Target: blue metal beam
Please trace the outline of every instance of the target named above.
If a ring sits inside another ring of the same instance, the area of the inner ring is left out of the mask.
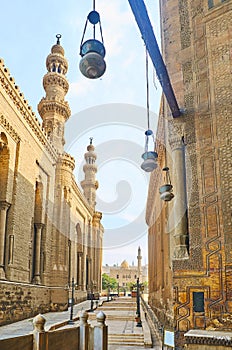
[[[162,88],[165,95],[173,117],[179,117],[181,114],[170,80],[168,73],[158,46],[156,38],[148,15],[146,7],[143,0],[128,0],[141,33],[148,52],[155,68],[156,72],[158,78]]]

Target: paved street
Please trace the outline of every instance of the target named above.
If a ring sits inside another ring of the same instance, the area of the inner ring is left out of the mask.
[[[136,302],[130,298],[121,298],[109,302],[104,302],[103,305],[98,307],[93,313],[89,313],[89,321],[94,324],[96,321],[96,315],[99,311],[103,311],[106,315],[106,323],[108,326],[108,344],[109,342],[108,350],[121,350],[144,349],[144,341],[151,342],[150,331],[146,322],[143,311],[141,309],[141,315],[143,327],[137,327],[137,322],[135,321],[136,309]],[[33,323],[32,325],[33,318],[31,318],[8,325],[0,327],[0,339],[19,336],[31,333],[33,330]],[[56,312],[44,314],[46,320],[45,329],[48,330],[54,325],[61,324],[69,320],[70,314],[70,310],[63,312]],[[79,316],[81,311],[90,309],[90,301],[86,301],[74,306],[73,320]],[[152,348],[156,350],[161,350],[161,347],[157,345],[158,341]]]
[[[150,331],[149,327],[145,318],[144,312],[141,307],[141,313],[142,327],[137,327],[137,323],[135,319],[137,307],[135,299],[124,297],[112,301],[108,303],[105,303],[98,309],[103,311],[106,315],[106,322],[108,326],[108,350],[123,350],[144,349],[145,344],[147,348],[152,348],[157,350],[161,350],[162,348],[159,344],[158,338],[155,342],[152,347],[152,343]]]

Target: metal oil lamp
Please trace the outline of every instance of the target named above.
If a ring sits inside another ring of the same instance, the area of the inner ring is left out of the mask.
[[[95,0],[93,3],[93,10],[88,14],[80,47],[80,54],[82,58],[79,64],[79,68],[82,74],[86,77],[90,79],[96,79],[102,76],[106,69],[106,64],[104,60],[105,54],[105,49],[103,39],[101,23],[99,13],[95,9]],[[93,38],[84,41],[84,38],[88,23],[89,21],[93,26]],[[95,28],[98,23],[100,30],[101,41],[96,39]]]
[[[153,170],[157,168],[157,160],[158,156],[157,152],[153,151],[148,151],[149,136],[150,137],[152,137],[154,143],[154,135],[152,131],[153,130],[148,129],[145,133],[146,140],[145,143],[145,151],[142,155],[142,157],[144,160],[141,165],[141,167],[144,171],[148,172],[152,172]]]
[[[173,190],[173,186],[172,186],[169,172],[169,168],[167,167],[163,168],[164,169],[162,170],[166,172],[166,183],[160,187],[159,191],[161,200],[167,201],[171,201],[174,197]]]

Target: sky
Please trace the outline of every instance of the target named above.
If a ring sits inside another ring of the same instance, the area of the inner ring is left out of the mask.
[[[72,112],[71,116],[66,125],[65,140],[65,150],[74,156],[76,162],[75,175],[79,183],[83,178],[83,157],[90,137],[93,137],[93,143],[96,147],[98,171],[99,190],[97,192],[97,210],[103,212],[103,224],[105,228],[103,248],[103,264],[120,264],[125,258],[130,264],[136,260],[138,246],[142,247],[143,264],[147,263],[147,227],[145,221],[146,200],[149,181],[149,177],[140,167],[145,144],[144,133],[147,128],[146,93],[145,47],[128,1],[122,0],[95,0],[96,9],[100,15],[106,52],[106,72],[99,80],[86,79],[79,71],[79,62],[81,58],[79,54],[81,40],[87,15],[93,8],[92,1],[78,1],[70,0],[65,3],[59,0],[42,0],[35,2],[27,0],[7,1],[1,4],[1,15],[0,27],[1,33],[0,56],[38,118],[37,105],[45,94],[42,84],[42,79],[46,72],[45,62],[58,33],[62,35],[61,41],[69,66],[67,77],[69,84],[69,91],[66,97]],[[161,90],[149,60],[149,86],[150,120],[152,130],[155,131],[160,102]],[[151,22],[156,36],[159,42],[159,14],[158,1],[145,0]],[[93,37],[92,26],[89,22],[84,41]],[[98,31],[96,29],[96,38],[100,39]]]

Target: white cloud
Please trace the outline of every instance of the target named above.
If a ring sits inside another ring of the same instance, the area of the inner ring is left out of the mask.
[[[122,6],[122,1],[108,2],[101,0],[98,5],[98,9],[100,14],[103,30],[103,35],[106,48],[107,46],[107,51],[111,56],[115,56],[123,53],[123,43],[129,36],[129,32],[132,24],[130,11],[124,6]]]

